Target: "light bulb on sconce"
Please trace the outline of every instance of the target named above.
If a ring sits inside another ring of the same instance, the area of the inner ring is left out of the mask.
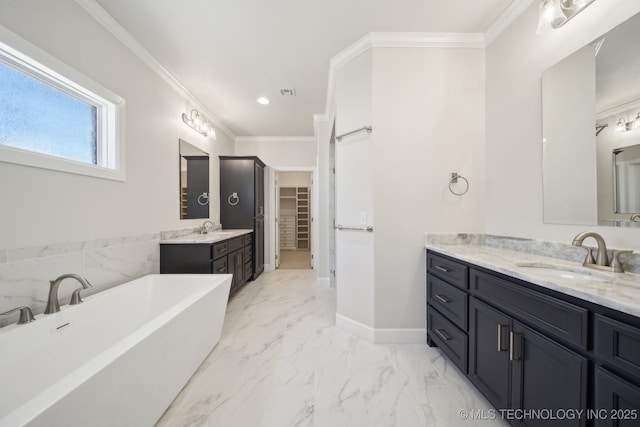
[[[189,115],[185,113],[182,114],[182,119],[184,123],[193,129],[200,134],[206,137],[210,137],[216,140],[216,134],[215,130],[210,122],[196,110],[192,109]]]
[[[636,117],[633,123],[633,128],[636,129],[640,129],[640,112],[639,112]]]
[[[624,119],[622,118],[620,118],[617,123],[615,128],[616,132],[625,132],[627,129],[626,123]]]
[[[540,35],[545,33],[552,29],[556,29],[562,26],[584,9],[595,0],[542,0],[539,7],[539,19],[536,33]]]

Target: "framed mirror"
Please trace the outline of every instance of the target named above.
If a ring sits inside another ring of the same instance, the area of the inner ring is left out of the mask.
[[[626,226],[639,226],[640,203],[633,202],[640,192],[639,160],[631,160],[637,151],[631,147],[640,146],[640,14],[637,14],[602,36],[543,72],[542,87],[544,222],[558,224]]]
[[[180,183],[180,219],[209,218],[209,154],[183,140],[179,139],[179,161]]]

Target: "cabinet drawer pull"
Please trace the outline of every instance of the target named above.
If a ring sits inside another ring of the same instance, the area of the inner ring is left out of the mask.
[[[502,340],[503,342],[502,331],[503,327],[508,326],[506,325],[498,324],[497,327],[498,332],[497,335],[498,348],[498,352],[503,352],[508,350],[503,348],[502,347]]]
[[[452,301],[447,297],[443,295],[439,294],[435,294],[434,296],[439,300],[444,303],[448,303]]]
[[[219,249],[218,248],[218,252],[226,252],[227,250],[228,249],[224,247]]]
[[[218,273],[225,273],[226,271],[226,267],[220,267],[222,268],[219,268],[215,271]]]
[[[442,339],[445,341],[447,341],[451,339],[442,329],[435,329],[435,331],[440,337]]]
[[[509,357],[510,361],[517,361],[521,359],[515,355],[515,346],[516,336],[517,334],[512,331],[510,333],[510,348]]]
[[[451,271],[450,270],[442,266],[436,265],[435,268],[436,269],[443,272],[447,273]]]

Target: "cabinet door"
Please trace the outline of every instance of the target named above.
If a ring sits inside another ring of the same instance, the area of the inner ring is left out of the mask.
[[[234,289],[238,287],[244,283],[244,279],[243,250],[241,249],[230,253],[227,259],[227,264],[228,272],[233,275],[232,281],[231,288]]]
[[[499,408],[509,408],[510,367],[509,358],[509,342],[511,319],[506,315],[471,297],[470,301],[469,348],[469,378],[483,393],[493,405]]]
[[[553,414],[568,408],[578,410],[586,410],[587,392],[587,374],[588,364],[587,359],[569,350],[552,340],[513,320],[512,333],[511,337],[512,379],[511,407],[515,409],[549,411]],[[568,419],[549,419],[532,417],[518,421],[515,425],[528,426],[583,426],[586,422],[586,418],[572,420]]]
[[[594,407],[598,416],[594,416],[596,426],[616,426],[627,427],[636,426],[640,425],[640,388],[608,372],[600,367],[596,367],[595,374],[595,396]]]
[[[254,245],[253,268],[254,276],[253,275],[254,281],[264,270],[264,220],[260,218],[255,220],[254,231],[253,245]]]
[[[212,273],[212,244],[160,244],[160,274],[208,274]]]

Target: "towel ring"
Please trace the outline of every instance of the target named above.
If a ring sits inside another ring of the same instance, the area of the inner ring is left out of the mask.
[[[199,195],[197,200],[200,205],[204,206],[209,204],[209,197],[208,193],[205,192],[200,195]]]
[[[229,196],[228,201],[229,205],[234,206],[238,204],[240,199],[239,198],[237,194],[238,193],[234,193]],[[235,202],[232,202],[233,199],[235,199]]]
[[[451,173],[451,177],[449,183],[449,189],[451,193],[457,196],[461,196],[467,193],[469,189],[469,183],[467,179],[461,175],[458,175],[460,174],[453,172],[455,173]],[[466,185],[466,188],[461,192],[457,192],[453,190],[452,185],[458,183],[458,179],[460,179],[464,181]]]

